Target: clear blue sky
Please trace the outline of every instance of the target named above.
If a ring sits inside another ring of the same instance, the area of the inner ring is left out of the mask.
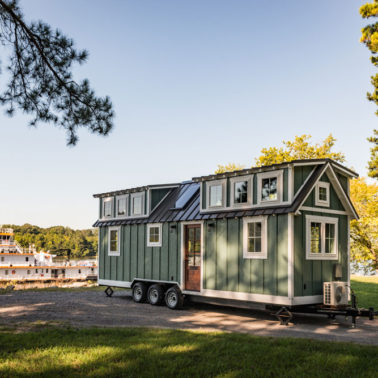
[[[218,164],[231,162],[252,165],[261,148],[276,145],[303,133],[312,134],[314,141],[321,141],[331,132],[337,139],[336,149],[347,155],[347,165],[353,167],[362,175],[366,175],[366,166],[369,156],[369,144],[366,139],[378,125],[374,105],[366,101],[366,93],[370,88],[370,75],[375,73],[366,48],[359,43],[360,31],[365,22],[359,18],[358,8],[363,2],[351,0],[316,1],[198,0],[185,1],[151,0],[126,1],[106,0],[20,0],[27,20],[41,19],[62,30],[75,40],[77,47],[89,49],[89,62],[75,70],[76,79],[88,78],[98,95],[110,95],[116,114],[114,130],[106,139],[81,131],[79,144],[73,148],[66,147],[64,131],[45,124],[33,130],[27,126],[28,118],[21,115],[11,118],[0,114],[2,170],[0,189],[0,223],[31,223],[43,226],[60,224],[76,228],[87,228],[96,220],[98,205],[92,193],[156,183],[177,182],[213,172]],[[5,75],[0,75],[0,85],[4,85]]]

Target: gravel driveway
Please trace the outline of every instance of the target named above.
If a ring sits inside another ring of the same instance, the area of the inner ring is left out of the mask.
[[[260,310],[251,310],[237,309],[206,304],[188,304],[183,310],[175,311],[169,309],[164,306],[152,306],[148,304],[136,304],[132,300],[128,291],[116,291],[111,298],[106,297],[102,291],[87,291],[16,291],[6,294],[0,295],[0,326],[25,325],[30,322],[43,323],[61,323],[77,327],[154,327],[239,332],[265,336],[280,337],[297,337],[378,345],[378,319],[371,321],[365,319],[357,319],[357,329],[351,329],[351,319],[345,320],[342,316],[333,321],[322,316],[299,315],[295,317],[295,323],[288,326],[280,326],[276,320],[268,313]]]

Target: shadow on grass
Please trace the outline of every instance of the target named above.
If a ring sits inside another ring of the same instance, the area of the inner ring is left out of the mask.
[[[30,332],[18,334],[4,332],[0,334],[0,377],[46,376],[98,376],[102,377],[119,376],[147,377],[226,376],[302,376],[307,375],[323,377],[330,376],[376,376],[376,368],[378,364],[378,347],[365,346],[297,339],[277,339],[238,334],[220,333],[205,333],[175,330],[141,329],[85,329],[77,330],[69,329],[49,329],[39,332]]]

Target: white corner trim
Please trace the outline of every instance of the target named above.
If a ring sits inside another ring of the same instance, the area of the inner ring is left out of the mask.
[[[123,281],[112,280],[98,279],[98,284],[101,285],[108,286],[119,287],[130,288],[131,286],[131,282]]]
[[[151,224],[147,224],[147,247],[161,247],[162,245],[162,224],[160,223],[149,223]],[[150,231],[152,227],[156,228],[156,226],[159,230],[159,241],[157,242],[150,242]]]
[[[188,221],[184,222],[180,222],[181,226],[181,249],[180,247],[181,252],[180,265],[181,269],[180,280],[180,289],[185,292],[185,240],[184,225],[192,225],[199,224],[201,227],[201,257],[200,262],[201,260],[200,275],[200,291],[195,293],[202,293],[203,289],[203,274],[204,268],[203,264],[204,246],[204,221]]]
[[[113,226],[108,228],[108,236],[107,240],[108,244],[108,256],[120,256],[120,250],[121,232],[121,227],[117,226]],[[110,235],[111,231],[113,231],[115,230],[118,232],[117,237],[117,251],[111,251],[111,244]]]
[[[246,176],[241,176],[231,177],[229,181],[230,183],[230,208],[239,209],[249,208],[252,206],[253,202],[253,175],[248,175]],[[235,198],[235,184],[240,182],[244,182],[246,181],[247,183],[247,202],[245,203],[236,203],[234,202]]]
[[[288,202],[292,203],[294,196],[294,169],[292,165],[290,164],[288,168]]]
[[[318,181],[318,182],[315,187],[315,205],[318,206],[329,207],[330,205],[330,183],[321,181]],[[322,200],[319,198],[320,194],[320,188],[322,188],[326,189],[326,200]]]
[[[243,220],[243,259],[267,259],[267,243],[268,239],[267,238],[267,216],[258,216],[254,217],[244,217]],[[248,223],[255,223],[260,222],[262,227],[261,232],[261,252],[248,252]]]
[[[337,260],[339,252],[338,249],[338,218],[321,216],[306,215],[306,260]],[[311,222],[321,223],[321,233],[320,237],[321,245],[321,253],[311,253]],[[325,227],[326,223],[335,225],[334,248],[334,253],[325,253]]]
[[[259,207],[266,206],[274,206],[281,205],[283,201],[283,169],[278,170],[260,173],[257,174],[257,204]],[[262,180],[266,178],[274,178],[275,176],[277,179],[277,200],[267,200],[263,201],[261,198],[262,192],[261,188],[262,184]]]
[[[294,297],[294,215],[290,212],[288,215],[288,296],[290,299]]]

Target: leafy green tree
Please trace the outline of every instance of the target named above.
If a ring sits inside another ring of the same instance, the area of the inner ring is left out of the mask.
[[[370,149],[371,153],[370,160],[368,163],[368,167],[369,173],[368,173],[370,177],[378,179],[378,129],[375,129],[374,132],[374,136],[373,136],[369,138],[368,139],[369,142],[373,143],[373,147]]]
[[[372,53],[371,60],[372,64],[376,67],[378,67],[378,56],[376,55],[378,51],[378,22],[375,22],[365,26],[362,30],[361,42],[365,44]],[[375,0],[371,3],[367,3],[360,7],[360,13],[363,19],[375,18],[378,17],[378,0]],[[373,102],[378,106],[378,74],[374,74],[376,75],[371,76],[371,82],[375,91],[367,93],[368,100]],[[378,116],[378,109],[376,113]]]
[[[359,178],[351,181],[351,186],[350,195],[356,209],[361,219],[351,221],[351,256],[352,260],[362,263],[364,266],[378,270],[378,185],[374,183],[370,184],[367,183],[365,178]]]
[[[77,132],[79,127],[84,127],[94,133],[102,135],[108,134],[113,125],[113,116],[112,103],[108,97],[103,98],[97,97],[86,79],[79,83],[73,80],[72,67],[75,63],[81,64],[86,61],[88,54],[85,50],[79,51],[75,49],[73,41],[58,30],[54,30],[47,24],[41,21],[28,24],[25,20],[18,4],[18,0],[0,0],[0,43],[9,49],[10,61],[7,67],[10,79],[4,91],[0,96],[0,104],[4,105],[8,114],[12,116],[17,108],[24,113],[32,115],[31,126],[35,126],[41,122],[51,123],[64,129],[67,134],[67,143],[74,146],[78,140]]]

